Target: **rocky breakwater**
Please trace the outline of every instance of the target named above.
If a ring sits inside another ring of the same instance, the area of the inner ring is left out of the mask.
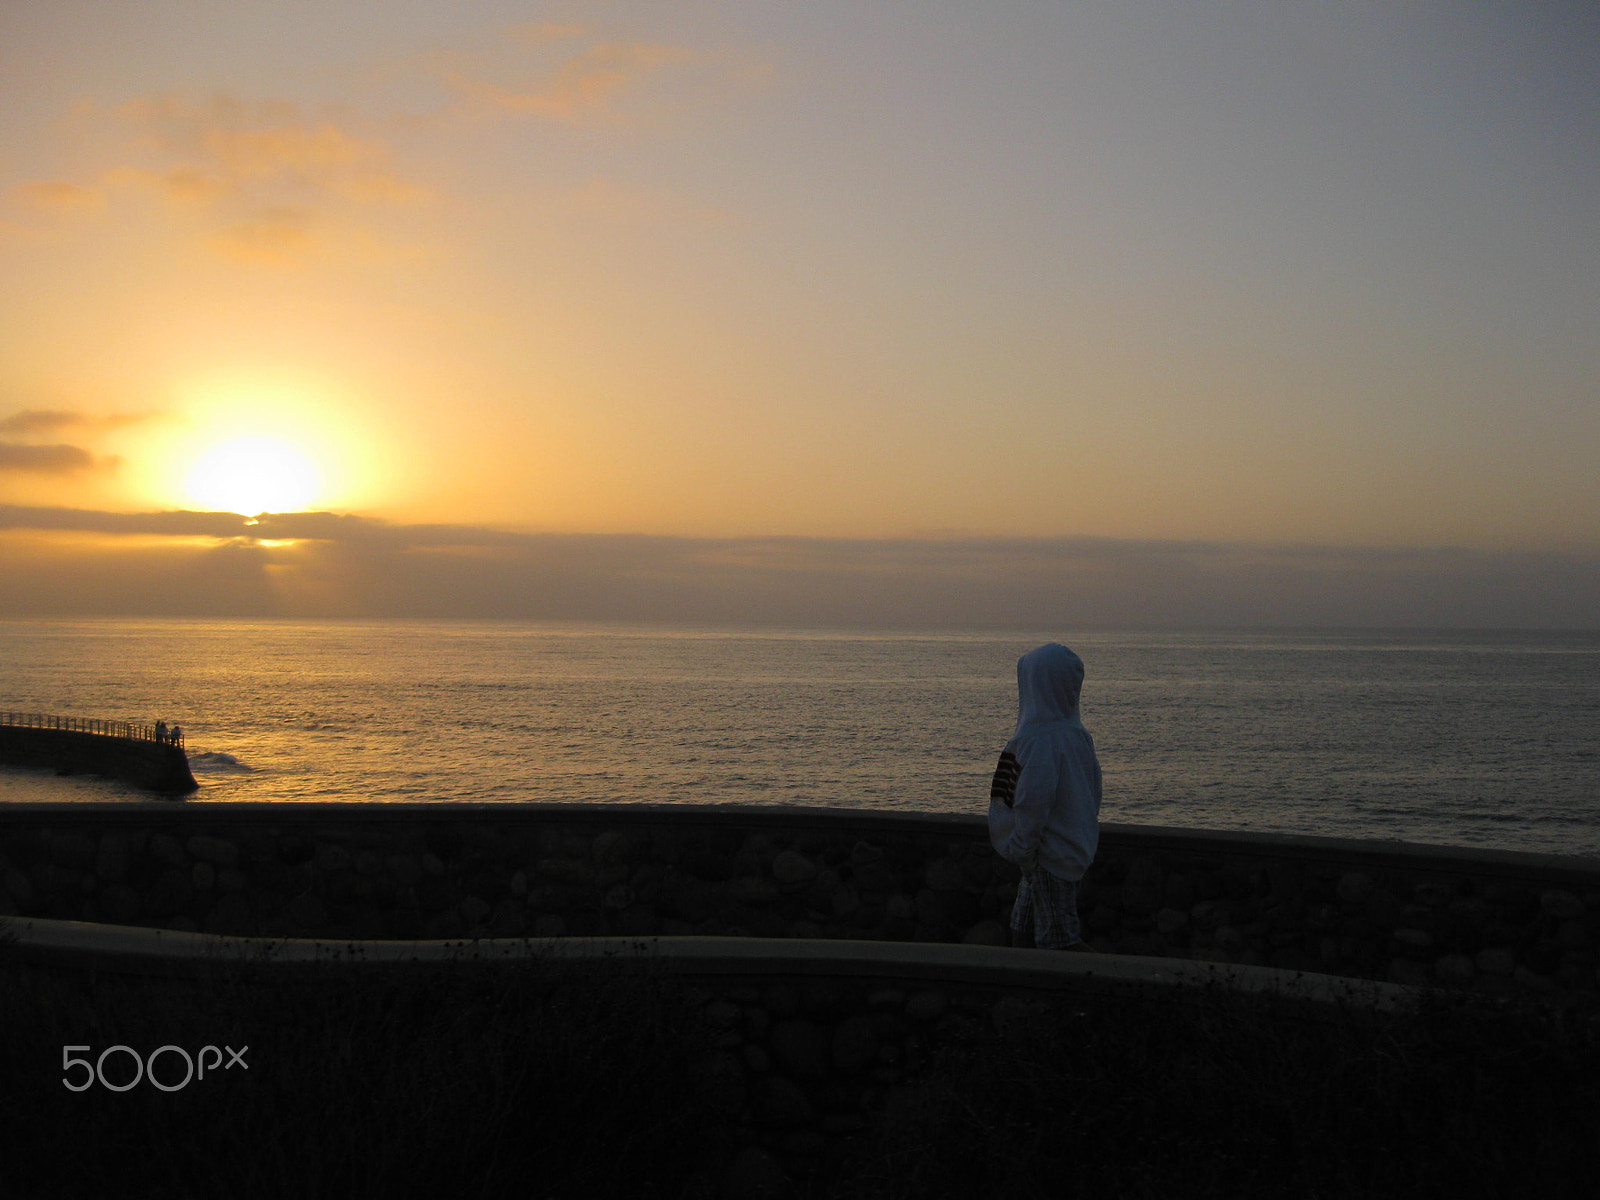
[[[125,781],[154,792],[177,796],[193,792],[198,787],[181,746],[143,738],[116,736],[73,729],[29,727],[0,724],[0,764],[50,769],[60,774],[96,774]]]

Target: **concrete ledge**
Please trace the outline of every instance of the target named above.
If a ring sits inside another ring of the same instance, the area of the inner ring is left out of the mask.
[[[1076,954],[991,947],[916,943],[692,936],[379,941],[233,937],[203,933],[34,918],[13,918],[0,927],[4,960],[133,974],[180,975],[218,965],[325,967],[512,962],[546,958],[574,961],[617,961],[657,965],[671,974],[690,977],[786,976],[867,979],[910,983],[975,985],[996,990],[1133,994],[1172,993],[1200,988],[1394,1012],[1414,1007],[1422,991],[1397,984],[1256,966],[1128,955]]]

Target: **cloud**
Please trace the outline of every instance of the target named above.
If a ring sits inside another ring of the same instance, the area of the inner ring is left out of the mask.
[[[171,220],[198,226],[203,244],[226,258],[257,264],[284,265],[302,261],[334,245],[327,233],[337,220],[359,229],[372,209],[415,204],[431,196],[427,188],[401,176],[386,140],[358,131],[347,116],[312,112],[285,100],[246,101],[223,93],[204,99],[166,94],[129,101],[110,110],[87,110],[104,142],[100,152],[107,163],[87,181],[29,181],[12,190],[15,200],[40,217],[88,213],[105,207],[108,198],[142,193],[160,198]]]
[[[123,460],[116,456],[98,458],[83,448],[66,444],[34,445],[0,442],[0,473],[23,473],[53,475],[65,475],[91,471],[113,471]]]
[[[693,57],[688,50],[664,45],[595,43],[566,58],[558,65],[519,85],[503,86],[477,76],[463,66],[440,66],[439,77],[471,106],[481,110],[497,110],[560,121],[625,119],[618,105],[624,97],[639,90],[647,80],[667,66],[689,62]]]
[[[483,53],[440,51],[401,68],[445,85],[443,108],[433,114],[362,114],[353,105],[311,108],[283,99],[249,99],[223,93],[205,97],[168,93],[139,97],[105,109],[85,101],[74,115],[100,165],[78,179],[33,179],[12,189],[13,214],[0,213],[0,244],[18,244],[50,236],[67,219],[89,217],[138,195],[158,197],[164,215],[222,258],[257,266],[288,267],[351,249],[366,259],[393,253],[374,231],[380,212],[429,203],[436,194],[401,165],[386,134],[401,128],[447,136],[465,123],[503,115],[561,124],[644,126],[717,104],[762,85],[769,70],[744,53],[602,37],[578,24],[535,23],[512,28]],[[621,220],[721,220],[723,216],[662,194],[632,193],[599,185],[574,197],[575,205]]]
[[[406,525],[337,513],[267,514],[252,525],[240,514],[180,512],[134,514],[0,505],[0,577],[12,577],[11,591],[0,590],[0,611],[167,612],[260,613],[269,580],[272,611],[285,615],[437,616],[695,622],[741,625],[1057,629],[1094,625],[1205,626],[1595,628],[1600,605],[1600,556],[1434,549],[1339,548],[1083,538],[1035,539],[981,538],[930,539],[710,538],[530,533],[463,525]],[[182,565],[224,544],[239,553],[203,561],[250,573],[209,598],[175,582],[169,595],[152,589],[166,567],[174,580],[199,578]],[[40,540],[74,548],[68,557],[43,555]]]
[[[496,51],[482,55],[443,52],[427,60],[427,69],[457,97],[456,115],[479,118],[507,113],[558,123],[639,126],[723,99],[764,83],[771,73],[767,65],[735,51],[701,49],[656,42],[631,42],[602,38],[583,25],[538,23],[510,28]]]
[[[221,229],[207,236],[207,244],[216,253],[236,261],[272,265],[292,265],[308,259],[315,243],[311,214],[304,210],[281,208],[264,210],[251,219]]]
[[[134,130],[138,145],[169,164],[158,178],[177,200],[205,200],[271,185],[292,185],[341,193],[372,177],[392,186],[394,180],[390,149],[381,139],[354,134],[326,115],[313,116],[292,102],[271,100],[249,103],[221,93],[201,102],[171,94],[139,99],[120,106],[115,113]]]
[[[96,186],[87,186],[68,181],[31,181],[18,185],[13,191],[18,200],[28,207],[37,211],[54,214],[73,214],[97,211],[105,207],[106,197],[103,189]]]
[[[53,410],[25,410],[0,419],[0,433],[20,434],[24,435],[74,427],[90,429],[109,429],[150,420],[155,413],[118,413],[98,415],[75,411]]]
[[[183,510],[147,513],[123,513],[55,507],[0,505],[0,530],[98,533],[122,536],[136,535],[231,538],[248,534],[248,518],[239,514],[199,512]]]

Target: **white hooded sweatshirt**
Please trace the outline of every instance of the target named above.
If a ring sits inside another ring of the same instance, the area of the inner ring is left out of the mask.
[[[1003,857],[1030,873],[1038,867],[1063,880],[1081,880],[1097,850],[1102,778],[1092,739],[1079,718],[1078,699],[1085,671],[1081,659],[1065,646],[1050,642],[1028,653],[1018,660],[1019,718],[1013,736],[1003,750],[992,782],[988,823],[993,847]]]

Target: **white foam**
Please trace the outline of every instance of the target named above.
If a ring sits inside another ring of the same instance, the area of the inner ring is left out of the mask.
[[[189,756],[189,763],[192,770],[216,772],[229,771],[253,771],[252,767],[230,754],[223,752],[204,752]]]

